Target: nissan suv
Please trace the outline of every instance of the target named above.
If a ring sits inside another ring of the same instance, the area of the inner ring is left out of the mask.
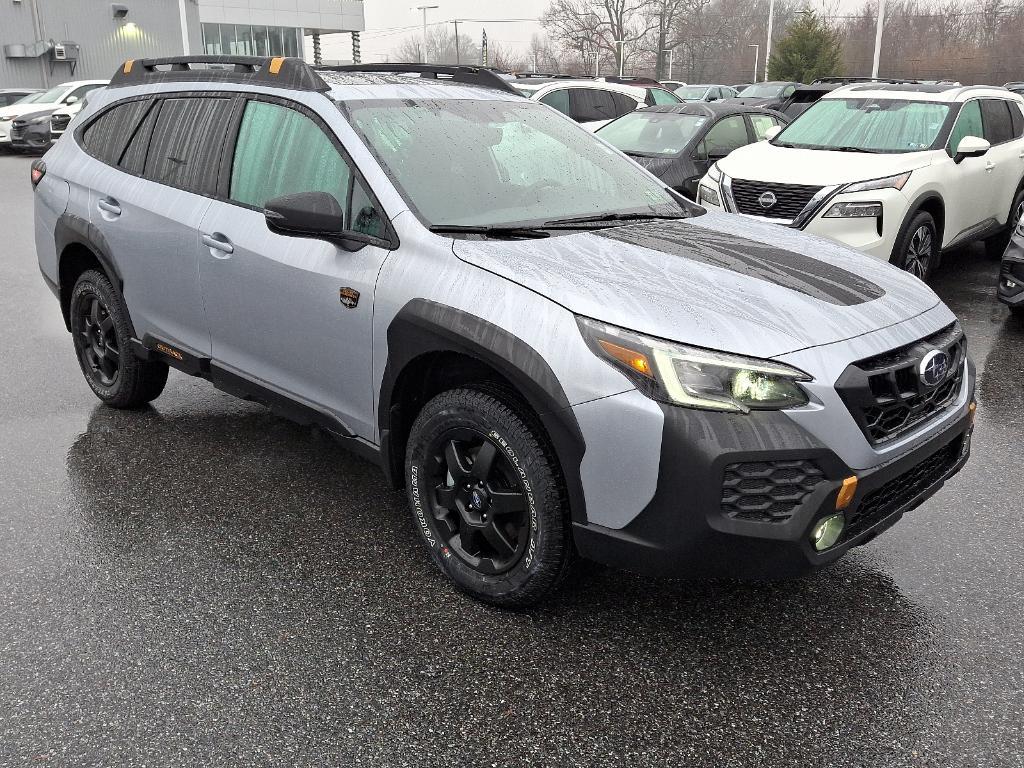
[[[891,266],[799,232],[701,209],[564,115],[521,96],[488,69],[395,64],[313,69],[299,59],[215,56],[128,61],[51,150],[31,167],[40,271],[57,299],[87,385],[110,408],[137,408],[159,397],[171,368],[206,379],[223,391],[259,401],[299,423],[316,425],[377,464],[408,495],[412,524],[434,564],[460,589],[499,606],[522,606],[541,599],[566,574],[577,555],[648,573],[751,578],[787,578],[825,565],[879,534],[936,491],[968,459],[976,377],[958,320],[925,284]]]
[[[822,236],[894,264],[925,280],[931,275],[943,251],[982,239],[993,258],[1001,256],[1024,207],[1024,98],[1001,88],[917,83],[857,83],[833,89],[769,141],[741,148],[711,168],[703,181],[699,201],[707,207],[750,216]]]

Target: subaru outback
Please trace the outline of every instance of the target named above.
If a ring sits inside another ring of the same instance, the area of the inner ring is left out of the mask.
[[[315,70],[296,58],[180,57],[127,62],[50,151],[33,165],[36,240],[42,275],[57,298],[85,380],[103,404],[135,408],[159,397],[172,367],[328,432],[373,461],[408,495],[413,526],[433,561],[457,587],[482,600],[514,608],[542,599],[580,556],[650,574],[780,579],[822,567],[873,538],[931,495],[968,460],[974,408],[974,372],[958,320],[926,285],[900,270],[827,241],[753,220],[704,211],[562,114],[527,99],[485,68],[378,65]]]

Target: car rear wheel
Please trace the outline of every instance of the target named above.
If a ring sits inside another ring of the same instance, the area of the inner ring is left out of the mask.
[[[1024,217],[1024,189],[1016,191],[1010,207],[1007,218],[1007,226],[1000,233],[989,238],[984,241],[987,255],[993,259],[1001,259],[1008,245],[1013,232]]]
[[[939,245],[937,228],[933,217],[927,212],[919,211],[911,219],[900,235],[891,259],[893,264],[925,281],[929,279],[939,258]]]
[[[79,277],[73,289],[70,305],[70,317],[73,342],[83,374],[96,396],[106,404],[118,408],[138,407],[158,397],[164,388],[168,373],[167,365],[157,361],[148,361],[137,358],[131,351],[131,334],[127,312],[120,294],[103,273],[90,269]]]
[[[416,528],[435,563],[458,588],[476,598],[503,607],[517,608],[536,603],[558,584],[568,570],[573,554],[566,498],[556,462],[539,427],[512,399],[473,389],[456,389],[437,395],[422,408],[411,429],[406,456],[406,485]]]

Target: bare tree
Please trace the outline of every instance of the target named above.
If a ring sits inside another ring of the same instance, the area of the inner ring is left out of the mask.
[[[565,48],[576,51],[590,51],[597,57],[603,52],[614,60],[616,71],[625,65],[626,60],[643,54],[645,47],[641,43],[656,26],[649,14],[650,7],[655,0],[554,0],[541,19],[542,26]]]
[[[458,38],[458,55],[456,51],[456,40],[454,31],[442,26],[428,27],[426,53],[425,61],[436,64],[480,64],[480,49],[468,35],[460,34]],[[403,62],[421,62],[423,40],[421,35],[406,37],[392,53],[392,59]]]

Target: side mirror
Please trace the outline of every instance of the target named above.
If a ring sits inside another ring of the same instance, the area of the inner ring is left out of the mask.
[[[77,103],[79,101],[79,97],[75,96],[68,96],[64,101],[65,104],[69,105]]]
[[[985,155],[989,150],[991,146],[990,142],[982,138],[974,136],[965,136],[960,142],[953,158],[954,162],[958,164],[967,157],[980,157]]]
[[[765,131],[764,140],[771,141],[780,134],[782,130],[782,126],[774,125]]]
[[[272,199],[265,204],[264,213],[268,228],[277,233],[290,236],[327,240],[349,251],[357,251],[367,244],[390,248],[392,244],[388,240],[358,231],[345,228],[344,211],[334,196],[325,192],[315,191],[287,195]],[[365,225],[367,214],[365,208],[358,216]]]

